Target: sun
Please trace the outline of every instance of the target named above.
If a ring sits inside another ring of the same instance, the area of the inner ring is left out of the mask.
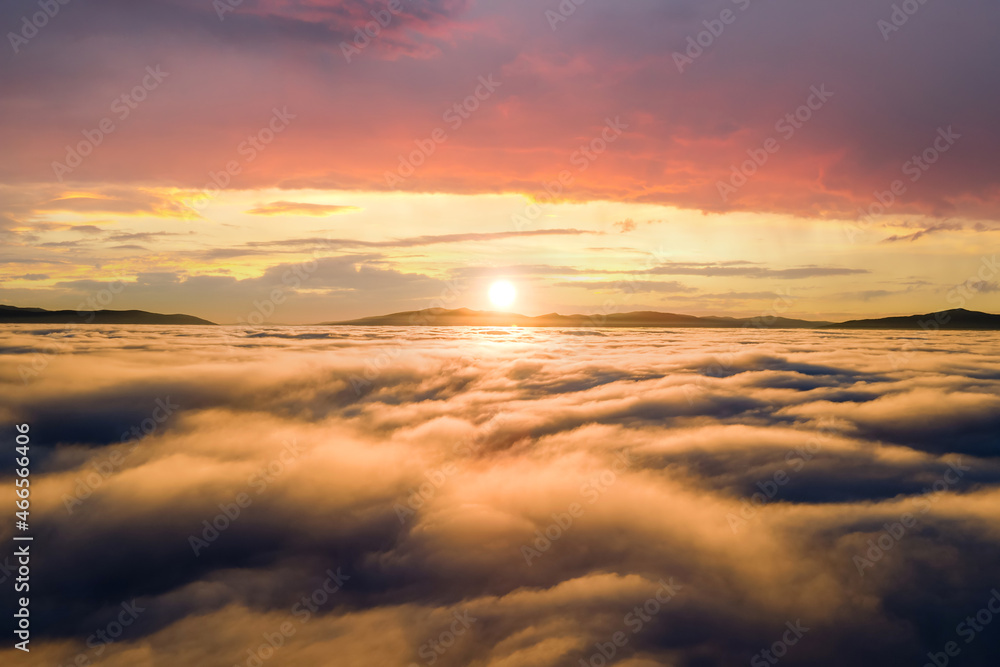
[[[503,309],[509,308],[515,301],[517,292],[515,286],[508,281],[497,281],[492,284],[489,290],[489,298],[491,302],[495,307]]]

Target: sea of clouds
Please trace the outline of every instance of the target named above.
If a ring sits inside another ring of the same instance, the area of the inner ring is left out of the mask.
[[[32,427],[32,638],[30,654],[0,647],[0,663],[33,665],[366,666],[754,665],[993,665],[1000,646],[1000,565],[1000,338],[994,333],[707,330],[582,330],[327,328],[71,327],[0,327],[0,425],[4,452],[13,450],[14,423]],[[13,498],[14,456],[0,457],[0,489]],[[7,623],[12,573],[9,560],[0,569]],[[0,543],[11,544],[12,520],[0,522]]]

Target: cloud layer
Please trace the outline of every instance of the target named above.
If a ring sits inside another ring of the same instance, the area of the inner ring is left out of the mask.
[[[330,664],[401,665],[575,665],[613,647],[615,665],[745,665],[763,650],[785,651],[785,664],[918,665],[956,640],[966,665],[986,665],[1000,646],[995,629],[984,625],[968,645],[958,627],[991,599],[1000,547],[997,448],[1000,369],[993,335],[708,331],[580,331],[331,329],[327,328],[201,329],[79,327],[56,331],[7,326],[0,337],[0,422],[31,424],[33,439],[33,640],[31,656],[16,655],[15,664],[66,664],[81,652],[95,664],[143,666],[184,660],[205,666]],[[0,467],[6,486],[13,475],[8,461]]]

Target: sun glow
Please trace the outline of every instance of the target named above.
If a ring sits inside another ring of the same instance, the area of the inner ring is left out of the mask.
[[[515,301],[517,292],[515,286],[508,281],[497,281],[490,286],[489,293],[489,298],[493,306],[502,309],[509,308]]]

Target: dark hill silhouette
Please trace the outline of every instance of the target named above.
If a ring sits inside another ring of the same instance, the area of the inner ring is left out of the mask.
[[[929,330],[1000,330],[1000,315],[960,309],[955,309],[921,315],[855,320],[839,323],[776,317],[737,318],[712,316],[698,316],[648,311],[587,315],[580,314],[562,315],[555,313],[537,316],[490,311],[477,311],[466,308],[451,309],[433,308],[337,322],[325,322],[321,326],[345,325],[356,326],[485,326],[627,328],[660,327],[671,328],[844,329]],[[161,314],[138,310],[60,311],[0,305],[0,324],[14,323],[131,325],[138,324],[163,325],[212,325],[216,323],[185,314]]]
[[[160,314],[137,310],[116,311],[112,310],[82,311],[66,310],[52,311],[39,308],[21,308],[12,306],[0,305],[0,323],[55,324],[97,324],[106,325],[110,324],[125,325],[141,324],[164,325],[214,325],[215,323],[189,315],[179,314]]]
[[[699,317],[687,315],[646,311],[603,315],[561,315],[554,313],[534,317],[511,313],[488,311],[476,311],[465,308],[451,310],[436,308],[416,311],[409,311],[342,322],[327,322],[328,325],[379,326],[491,326],[552,327],[683,327],[728,328],[752,327],[767,328],[815,328],[829,323],[783,318],[749,318]]]
[[[817,329],[980,330],[1000,330],[1000,315],[957,309],[921,315],[860,320],[836,323],[775,317],[739,318],[706,316],[702,317],[688,315],[647,311],[601,315],[562,315],[555,313],[532,317],[519,314],[490,311],[475,311],[467,308],[451,309],[434,308],[415,311],[409,311],[339,322],[327,322],[323,325],[380,326],[475,326],[566,327],[678,327],[720,328]]]
[[[1000,315],[986,313],[961,309],[954,309],[930,314],[847,321],[842,323],[829,325],[823,328],[850,329],[891,329],[914,330],[1000,330]]]

